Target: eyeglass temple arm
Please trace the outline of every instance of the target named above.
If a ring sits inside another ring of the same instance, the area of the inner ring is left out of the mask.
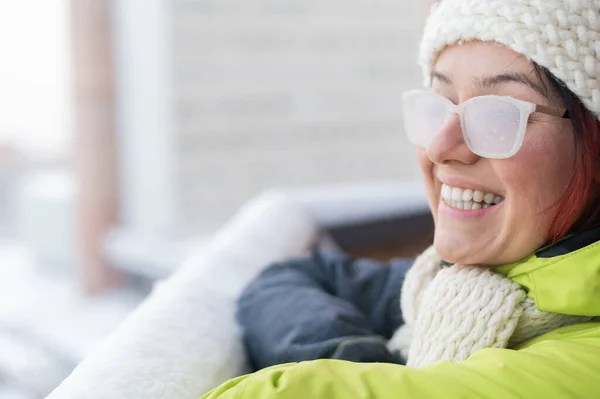
[[[536,104],[536,107],[535,112],[538,112],[549,115],[565,119],[569,119],[570,117],[567,109],[562,108],[558,108],[541,105]]]

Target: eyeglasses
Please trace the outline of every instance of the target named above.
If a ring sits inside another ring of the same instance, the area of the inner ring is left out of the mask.
[[[516,154],[522,145],[529,117],[532,113],[536,112],[567,119],[569,118],[567,110],[532,103],[505,96],[490,95],[475,97],[463,103],[456,105],[443,96],[427,90],[414,90],[403,93],[403,108],[406,133],[411,143],[419,147],[426,148],[431,142],[449,118],[452,112],[459,115],[462,132],[466,144],[473,153],[485,158],[502,159],[511,157]]]

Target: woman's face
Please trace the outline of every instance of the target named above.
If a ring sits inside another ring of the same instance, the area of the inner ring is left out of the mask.
[[[569,121],[535,112],[529,119],[522,147],[516,155],[507,159],[488,159],[479,157],[469,150],[463,139],[458,115],[451,116],[427,148],[418,150],[418,156],[426,186],[429,204],[435,220],[435,246],[444,260],[464,264],[499,265],[519,260],[532,253],[544,244],[553,216],[553,206],[565,191],[571,177],[574,152],[573,136]],[[458,104],[481,95],[495,95],[508,96],[542,105],[556,106],[534,86],[543,86],[533,68],[533,64],[524,57],[500,45],[483,42],[471,42],[450,47],[443,51],[434,67],[432,90]],[[445,203],[440,194],[444,185],[455,189],[479,191],[500,203],[478,211],[459,210]],[[519,74],[528,78],[532,84],[496,78],[497,84],[481,85],[482,79],[496,76],[502,74]]]

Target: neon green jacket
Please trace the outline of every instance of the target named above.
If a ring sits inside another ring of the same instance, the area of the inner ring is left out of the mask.
[[[514,349],[482,349],[465,361],[456,363],[444,362],[418,369],[393,364],[375,363],[355,363],[333,360],[320,360],[275,366],[249,375],[236,378],[206,394],[203,399],[257,398],[266,399],[302,399],[306,398],[333,399],[372,398],[382,399],[417,398],[503,398],[600,398],[600,317],[598,320],[558,329],[533,339]],[[498,271],[523,286],[540,310],[575,315],[600,316],[600,241],[574,251],[554,251],[550,257],[535,255],[514,264],[501,267]]]

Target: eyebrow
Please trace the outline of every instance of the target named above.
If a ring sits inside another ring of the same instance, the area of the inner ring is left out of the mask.
[[[480,88],[490,88],[504,83],[513,82],[521,83],[526,85],[546,97],[547,94],[540,85],[531,79],[526,74],[514,72],[510,73],[505,73],[497,75],[479,78],[474,78],[475,85]],[[432,70],[431,75],[431,80],[436,79],[451,86],[452,82],[450,78],[436,70]]]
[[[432,70],[431,75],[431,80],[432,82],[435,78],[436,79],[446,84],[451,85],[452,83],[452,81],[446,76],[438,71],[434,70]]]

